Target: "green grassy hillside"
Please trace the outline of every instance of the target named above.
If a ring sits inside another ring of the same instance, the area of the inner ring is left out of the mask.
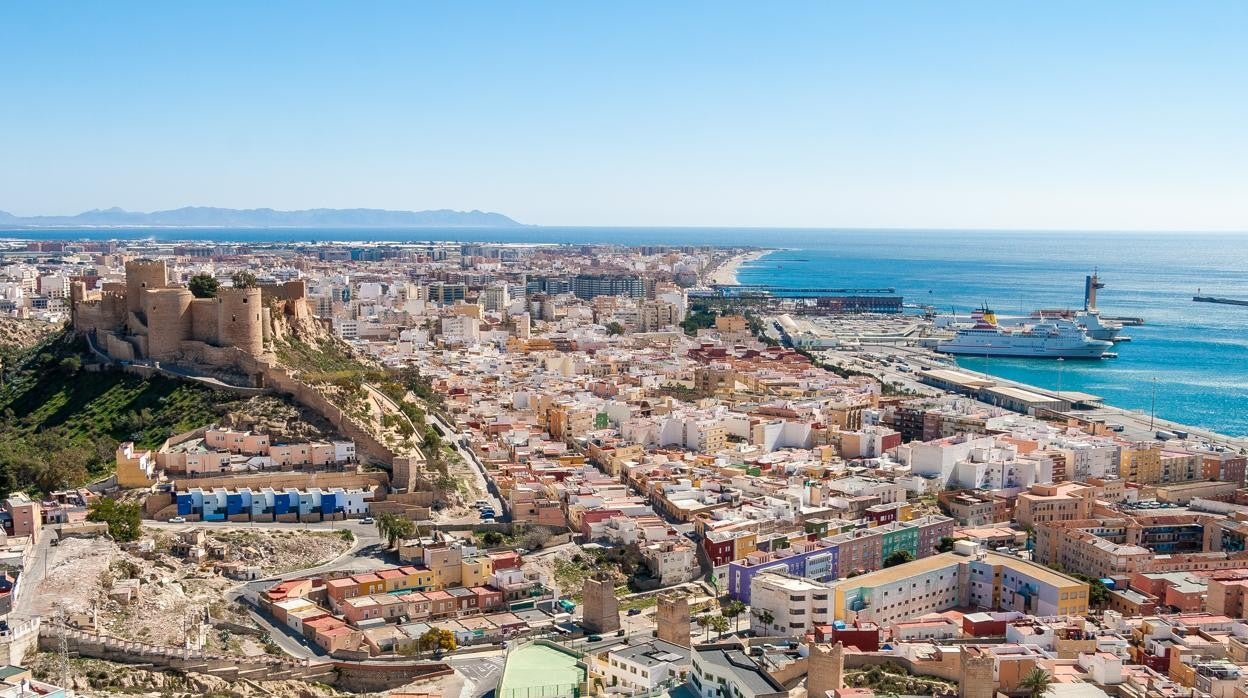
[[[170,435],[214,422],[239,400],[235,396],[167,378],[142,379],[118,370],[89,371],[82,368],[85,347],[81,340],[59,333],[5,367],[4,385],[0,392],[0,497],[16,489],[40,492],[79,484],[110,472],[118,442],[132,440],[142,447],[155,447]]]

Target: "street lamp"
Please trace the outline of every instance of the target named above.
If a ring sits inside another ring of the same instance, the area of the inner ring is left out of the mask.
[[[1157,384],[1157,378],[1155,375],[1152,379],[1152,393],[1150,411],[1150,431],[1154,429],[1155,417],[1155,408]]]

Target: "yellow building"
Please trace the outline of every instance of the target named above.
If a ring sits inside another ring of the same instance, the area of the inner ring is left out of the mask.
[[[1124,480],[1143,484],[1156,484],[1162,481],[1161,450],[1155,445],[1141,443],[1122,448],[1120,456],[1120,475]]]
[[[481,586],[486,584],[493,573],[493,565],[489,557],[483,555],[464,559],[461,563],[461,585],[466,587]]]
[[[741,560],[757,549],[757,533],[754,531],[740,533],[734,540],[733,560]]]
[[[462,554],[459,546],[444,545],[436,547],[432,546],[424,548],[424,562],[433,574],[433,589],[444,589],[448,587],[461,586],[462,574]]]
[[[724,333],[741,333],[746,331],[748,327],[747,321],[745,317],[741,315],[720,315],[715,318],[715,328],[717,332]]]
[[[403,567],[402,570],[407,573],[405,579],[405,588],[416,590],[429,590],[434,588],[435,582],[435,576],[431,570],[411,567]]]
[[[116,476],[118,486],[124,488],[148,488],[156,482],[155,467],[155,458],[150,450],[141,451],[136,449],[134,442],[124,442],[119,445],[116,452]]]

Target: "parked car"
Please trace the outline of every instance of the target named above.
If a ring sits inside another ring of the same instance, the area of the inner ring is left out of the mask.
[[[360,519],[360,523],[368,525],[376,523],[374,517],[365,517]]]
[[[586,638],[590,642],[599,642],[603,640],[603,637],[600,635],[591,635]]]
[[[641,609],[637,608],[630,608],[627,612],[627,616],[635,616],[641,614]]]
[[[178,524],[186,523],[186,519],[180,516],[178,517],[174,517],[169,519],[169,523]]]

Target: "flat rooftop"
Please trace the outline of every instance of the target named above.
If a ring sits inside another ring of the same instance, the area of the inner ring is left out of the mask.
[[[930,572],[944,568],[977,561],[976,556],[967,556],[952,552],[947,552],[835,582],[834,586],[846,589],[861,587],[874,587],[893,583],[912,576]],[[1037,580],[1058,587],[1068,587],[1082,583],[1077,580],[1043,566],[1017,557],[988,552],[982,561],[987,564],[1005,567],[1024,573]]]
[[[574,654],[554,647],[537,643],[529,643],[510,651],[507,657],[498,689],[498,698],[520,698],[530,695],[569,695],[586,677],[585,669],[578,665],[578,659]],[[563,686],[569,687],[563,691],[554,689]],[[529,690],[550,687],[545,691]]]

